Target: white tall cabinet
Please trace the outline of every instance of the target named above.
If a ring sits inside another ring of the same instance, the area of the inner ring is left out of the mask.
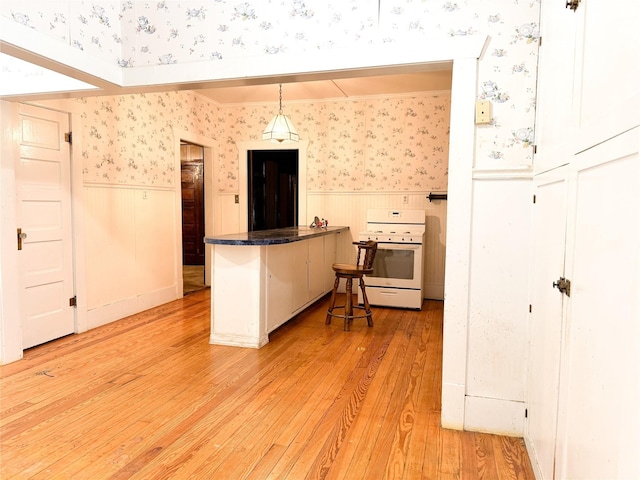
[[[640,42],[635,25],[640,17],[640,2],[629,0],[612,3],[601,0],[582,0],[574,12],[556,0],[542,0],[541,38],[535,168],[532,272],[527,391],[527,419],[525,438],[537,477],[543,479],[640,479],[640,155]],[[572,282],[567,294],[552,285],[563,277]]]

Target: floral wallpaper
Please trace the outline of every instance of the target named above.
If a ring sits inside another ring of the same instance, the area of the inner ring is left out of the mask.
[[[285,104],[284,111],[291,119],[301,137],[309,141],[307,156],[307,186],[310,191],[378,191],[446,189],[447,179],[450,93],[438,95],[428,94],[356,101],[350,100]],[[237,191],[236,139],[257,140],[271,117],[276,113],[276,105],[230,107],[224,111],[226,139],[220,147],[221,168],[218,181],[221,191]]]
[[[210,138],[216,138],[222,135],[216,105],[202,100],[202,97],[186,92],[167,92],[162,93],[80,98],[74,101],[81,104],[83,123],[83,142],[82,149],[84,182],[140,185],[173,186],[175,179],[174,175],[176,166],[175,147],[183,132],[190,132]]]
[[[285,104],[285,111],[291,118],[302,137],[309,140],[307,160],[308,189],[318,191],[411,191],[444,190],[447,184],[448,141],[450,93],[435,95],[428,94],[357,100]],[[236,192],[238,188],[238,152],[236,141],[258,140],[262,132],[278,105],[221,106],[190,92],[167,92],[163,93],[81,98],[73,101],[80,103],[83,120],[83,172],[85,182],[164,186],[173,186],[176,163],[174,148],[182,132],[191,132],[213,140],[216,145],[215,171],[214,178],[219,192]]]
[[[540,0],[343,0],[339,1],[287,0],[253,0],[95,1],[43,0],[26,1],[3,0],[0,4],[0,15],[85,52],[125,68],[191,62],[223,62],[228,59],[251,58],[253,62],[283,53],[301,53],[365,45],[413,41],[415,45],[447,37],[480,35],[489,37],[489,44],[479,63],[478,99],[491,100],[493,107],[492,124],[476,126],[476,168],[519,168],[531,166],[534,136],[536,72],[539,32]],[[329,137],[305,137],[322,145],[314,172],[314,187],[339,189],[364,183],[350,179],[354,171],[365,171],[365,189],[391,185],[402,175],[402,185],[422,184],[425,176],[418,168],[409,174],[405,157],[424,153],[399,151],[379,142],[372,112],[401,115],[392,100],[384,106],[371,104],[362,108],[345,104],[337,111],[326,105],[343,123],[340,134],[348,136],[355,145],[357,135],[365,135],[361,151],[335,157],[340,152],[335,145],[327,152],[323,148],[336,140],[346,149],[350,142]],[[319,108],[289,112],[311,135],[314,131],[304,115],[310,115],[318,122],[325,122],[327,129],[317,130],[330,137],[336,124]],[[225,112],[226,127],[242,131],[242,121],[249,122],[250,115]],[[231,188],[234,168],[229,153],[225,151],[219,168],[228,177],[223,189]],[[128,163],[122,167],[124,177],[138,177],[140,166]],[[392,141],[413,134],[405,114],[403,118],[403,133],[397,132]],[[376,163],[387,157],[393,164],[393,171],[381,172]],[[153,165],[152,178],[162,178],[165,174]],[[259,110],[266,118],[271,113]],[[220,139],[223,145],[230,140]]]

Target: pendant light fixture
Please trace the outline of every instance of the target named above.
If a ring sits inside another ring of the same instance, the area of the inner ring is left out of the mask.
[[[279,112],[268,124],[262,135],[262,140],[270,140],[273,142],[299,142],[299,136],[295,128],[288,117],[283,114],[282,105],[282,83],[279,87],[280,94],[279,99]]]

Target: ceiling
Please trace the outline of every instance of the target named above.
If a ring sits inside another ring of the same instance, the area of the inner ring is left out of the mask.
[[[100,87],[84,83],[73,77],[0,53],[1,79],[0,98],[12,98],[19,101],[35,98],[58,98],[91,95],[88,90],[94,89],[95,94],[118,94],[168,90],[194,90],[220,104],[226,105],[250,103],[277,102],[279,97],[278,82],[283,84],[283,106],[288,102],[369,97],[428,92],[447,91],[451,89],[452,70],[450,62],[415,65],[400,67],[324,72],[312,72],[302,75],[256,78],[239,78],[229,81],[196,82],[126,88],[108,85]]]
[[[283,105],[290,101],[334,99],[401,94],[431,91],[447,91],[451,89],[451,69],[442,69],[415,73],[369,76],[360,76],[356,78],[343,78],[327,80],[301,81],[283,84]],[[278,101],[279,93],[278,84],[206,88],[196,90],[200,94],[206,96],[218,103],[225,104],[257,103]]]

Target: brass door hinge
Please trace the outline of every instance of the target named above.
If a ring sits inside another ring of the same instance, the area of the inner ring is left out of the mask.
[[[74,296],[69,299],[69,306],[72,307],[77,307],[77,296]]]
[[[72,144],[72,132],[68,132],[64,134],[65,143],[66,142]]]

